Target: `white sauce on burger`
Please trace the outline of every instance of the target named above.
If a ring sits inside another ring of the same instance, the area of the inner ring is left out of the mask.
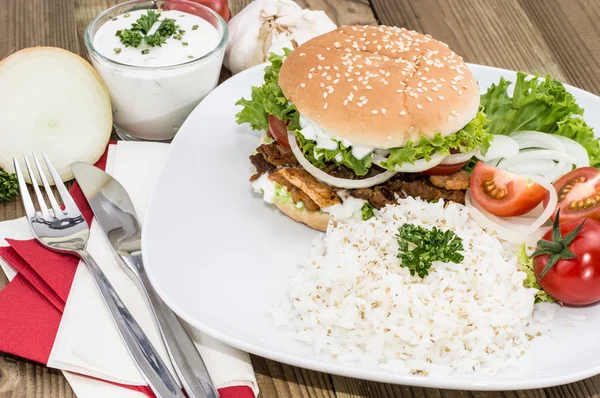
[[[334,150],[338,148],[338,143],[341,142],[346,147],[351,147],[352,156],[360,160],[369,155],[376,149],[373,147],[358,145],[353,143],[345,139],[339,139],[324,130],[312,121],[301,115],[300,116],[300,125],[302,128],[301,133],[305,138],[316,142],[316,148],[321,148],[329,150]],[[337,161],[341,161],[341,159],[336,158]]]

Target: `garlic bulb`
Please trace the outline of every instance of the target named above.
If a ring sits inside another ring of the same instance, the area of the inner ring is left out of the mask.
[[[230,20],[228,24],[230,36],[224,59],[225,66],[234,74],[258,64],[265,62],[269,53],[282,54],[284,48],[294,48],[314,37],[333,30],[337,27],[323,11],[304,10],[292,0],[254,0],[238,14]]]

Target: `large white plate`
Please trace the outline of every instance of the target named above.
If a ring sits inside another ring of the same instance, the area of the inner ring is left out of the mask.
[[[258,145],[259,134],[235,123],[235,115],[240,109],[233,104],[241,97],[249,95],[251,85],[261,85],[263,65],[233,76],[202,101],[182,127],[172,145],[149,206],[143,233],[143,252],[151,281],[160,295],[175,312],[196,328],[228,344],[258,355],[305,368],[362,379],[425,387],[479,390],[501,390],[535,388],[568,383],[600,373],[600,305],[576,309],[561,308],[549,334],[535,340],[517,369],[505,370],[495,375],[455,375],[439,378],[395,374],[377,367],[337,361],[318,355],[306,344],[293,340],[288,331],[274,327],[267,309],[285,298],[288,278],[296,272],[299,261],[306,257],[316,232],[287,218],[252,192],[248,179],[253,172],[248,157]],[[568,87],[586,112],[585,119],[600,132],[600,98],[576,88]],[[484,66],[470,65],[483,91],[502,76],[515,82],[514,72]],[[569,314],[585,315],[587,321],[572,321]]]

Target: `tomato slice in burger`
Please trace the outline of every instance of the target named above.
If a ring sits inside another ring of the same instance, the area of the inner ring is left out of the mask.
[[[523,215],[536,207],[545,197],[547,193],[546,189],[540,185],[529,179],[492,166],[483,162],[478,162],[473,171],[470,183],[471,194],[474,200],[482,207],[491,214],[502,217]]]
[[[269,131],[272,137],[281,145],[287,148],[290,148],[288,137],[287,123],[282,121],[273,115],[268,115],[269,127]]]
[[[454,173],[460,170],[468,162],[464,162],[455,164],[441,164],[429,169],[420,173],[427,175],[449,175]]]
[[[560,223],[574,219],[583,218],[590,218],[600,220],[600,173],[595,167],[582,167],[571,171],[560,178],[553,184],[558,196],[558,200],[557,209],[560,208]],[[551,218],[554,220],[556,214],[556,210]],[[547,197],[543,203],[547,204]]]

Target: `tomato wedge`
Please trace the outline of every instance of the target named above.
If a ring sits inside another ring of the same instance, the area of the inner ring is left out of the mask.
[[[269,132],[272,137],[281,145],[287,148],[291,148],[288,140],[288,136],[287,123],[282,121],[273,115],[268,115],[269,127]]]
[[[600,172],[595,167],[580,167],[566,174],[556,181],[553,185],[557,192],[558,196],[557,211],[560,207],[560,223],[575,219],[584,218],[588,218],[600,220]],[[556,209],[552,217],[554,221],[556,214]],[[548,197],[544,201],[544,205],[547,205]]]
[[[532,210],[545,198],[547,191],[545,188],[529,179],[492,166],[483,162],[478,162],[473,171],[470,183],[471,194],[474,200],[488,212],[499,217],[516,216],[522,215]]]
[[[454,173],[460,170],[468,162],[464,162],[455,164],[440,164],[430,169],[420,172],[425,175],[449,175]]]

